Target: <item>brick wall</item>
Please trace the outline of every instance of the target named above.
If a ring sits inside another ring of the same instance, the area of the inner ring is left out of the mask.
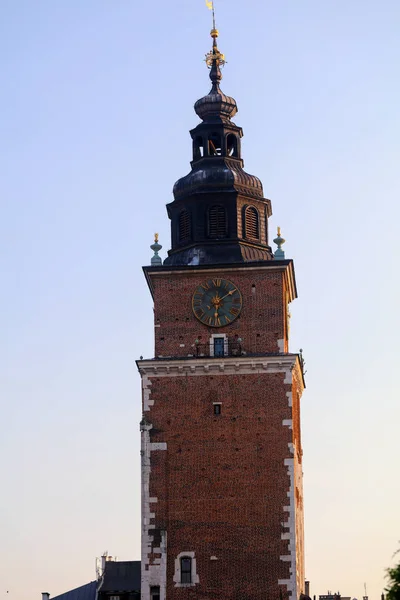
[[[280,561],[280,556],[289,553],[289,540],[281,540],[283,522],[288,518],[284,510],[290,483],[284,464],[285,458],[293,458],[288,448],[292,440],[292,430],[282,426],[282,421],[293,418],[286,394],[292,387],[283,383],[284,375],[279,373],[262,375],[182,377],[152,379],[152,406],[146,417],[153,426],[150,435],[152,442],[166,442],[168,450],[153,453],[149,495],[158,499],[155,509],[154,530],[168,530],[167,598],[210,597],[252,599],[279,598],[278,579],[289,579],[289,563]],[[184,551],[195,551],[200,584],[194,588],[175,588],[173,581],[175,556]],[[216,400],[222,402],[222,415],[213,415],[213,404]]]
[[[230,340],[239,337],[243,340],[242,347],[248,353],[270,353],[279,352],[278,340],[284,340],[284,350],[287,351],[287,313],[286,288],[284,272],[267,268],[249,272],[241,271],[232,272],[199,273],[171,272],[167,274],[160,272],[152,276],[154,288],[155,340],[155,356],[160,357],[192,355],[195,351],[195,339],[199,340],[201,344],[207,344],[212,333],[226,334]],[[209,279],[217,276],[232,281],[242,293],[243,306],[240,316],[230,325],[218,328],[208,327],[198,321],[192,310],[192,297],[197,286]]]
[[[300,398],[303,386],[299,360],[293,355],[271,358],[273,370],[267,364],[255,366],[247,357],[207,359],[193,358],[196,338],[202,343],[208,343],[211,335],[217,333],[240,337],[247,356],[287,352],[287,305],[291,293],[288,287],[286,267],[272,269],[271,264],[266,267],[216,271],[156,271],[150,274],[155,299],[155,355],[163,360],[138,361],[144,383],[144,423],[141,436],[146,436],[146,489],[142,489],[146,514],[150,517],[143,530],[144,548],[142,559],[142,599],[148,600],[148,586],[161,584],[161,599],[185,599],[279,600],[297,597],[304,591],[303,510],[300,425]],[[207,327],[197,320],[192,311],[192,296],[199,283],[217,277],[229,279],[240,289],[243,299],[241,316],[229,326],[218,328]],[[199,581],[192,587],[176,586],[176,560],[182,552],[194,553]],[[222,404],[222,415],[214,415],[213,405],[216,401]]]

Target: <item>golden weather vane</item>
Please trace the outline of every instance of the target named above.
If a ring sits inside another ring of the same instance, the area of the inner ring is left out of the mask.
[[[215,19],[215,15],[214,0],[205,0],[207,8],[212,11],[213,15],[213,30],[216,30]]]

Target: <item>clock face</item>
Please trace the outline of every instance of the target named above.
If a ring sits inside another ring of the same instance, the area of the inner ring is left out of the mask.
[[[240,291],[230,280],[218,279],[209,279],[197,287],[194,293],[192,301],[193,311],[197,319],[206,325],[213,327],[220,327],[228,325],[232,322],[239,316],[242,306],[242,297]]]

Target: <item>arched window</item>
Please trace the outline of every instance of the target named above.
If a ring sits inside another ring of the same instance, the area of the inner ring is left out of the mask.
[[[193,141],[193,160],[197,160],[204,156],[204,144],[203,139],[201,136],[197,136]]]
[[[221,156],[222,153],[221,138],[220,134],[214,132],[209,135],[208,142],[208,148],[209,156]]]
[[[238,141],[237,136],[233,134],[229,134],[227,137],[227,154],[228,156],[237,158],[239,157],[238,148]]]
[[[181,582],[183,584],[191,584],[192,582],[192,558],[190,557],[184,556],[180,558],[180,562]]]
[[[182,210],[179,216],[179,242],[183,242],[191,239],[191,221],[189,212],[186,210]]]
[[[260,235],[259,228],[259,217],[257,209],[253,206],[246,206],[243,211],[244,225],[244,238],[254,240],[259,240]]]
[[[226,237],[227,233],[227,228],[226,211],[224,207],[220,205],[214,205],[209,209],[208,220],[208,231],[209,237],[216,239]]]

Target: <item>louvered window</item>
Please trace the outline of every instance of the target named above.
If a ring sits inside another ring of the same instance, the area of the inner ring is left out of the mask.
[[[191,228],[190,215],[187,210],[183,210],[179,216],[179,241],[181,242],[189,240],[191,236]]]
[[[209,213],[209,236],[212,238],[222,238],[226,237],[226,212],[224,206],[215,205],[210,208]]]
[[[259,240],[259,218],[258,213],[255,207],[249,206],[245,210],[244,214],[245,226],[245,239]]]

